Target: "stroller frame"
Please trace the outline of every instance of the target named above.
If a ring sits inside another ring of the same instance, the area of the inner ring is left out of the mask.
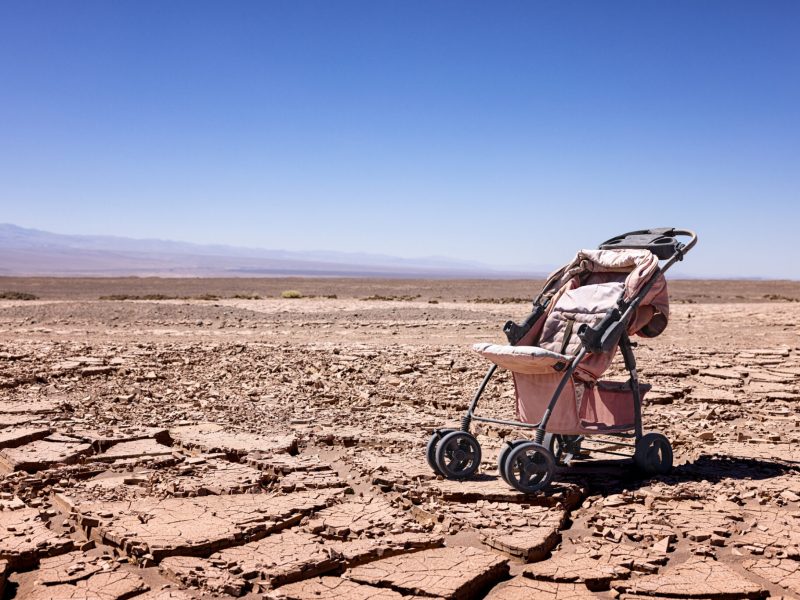
[[[598,432],[599,435],[635,442],[591,440],[608,445],[591,451],[630,458],[630,455],[603,448],[629,447],[636,449],[633,457],[638,467],[650,472],[667,472],[672,466],[672,449],[664,435],[653,433],[644,434],[642,428],[642,397],[633,349],[637,344],[630,340],[626,327],[637,308],[658,279],[696,245],[697,235],[694,231],[670,228],[634,231],[611,238],[599,246],[599,250],[622,249],[649,250],[665,263],[657,268],[635,296],[627,301],[622,299],[593,327],[583,324],[577,332],[582,346],[564,369],[563,375],[538,423],[493,418],[476,415],[479,400],[499,365],[491,366],[477,389],[461,421],[459,430],[436,429],[428,445],[428,462],[435,471],[450,479],[465,479],[474,474],[480,463],[480,447],[470,432],[473,421],[535,430],[533,443],[542,455],[529,470],[542,476],[532,485],[521,484],[502,464],[514,454],[514,445],[532,445],[526,441],[511,442],[500,454],[500,473],[506,481],[521,491],[530,493],[545,488],[550,482],[555,465],[550,461],[561,462],[562,454],[566,454],[566,465],[577,452],[586,435],[562,436],[547,432],[548,421],[563,391],[578,366],[588,353],[606,351],[618,344],[628,373],[633,400],[633,433],[619,432]],[[515,346],[546,313],[550,298],[541,299],[553,281],[552,275],[541,292],[533,301],[533,309],[520,325],[508,320],[503,328],[510,345]],[[454,455],[468,466],[464,469],[449,469],[442,457]],[[441,441],[450,438],[457,443],[446,448]],[[553,457],[548,457],[541,450],[548,446]],[[467,435],[467,448],[462,438],[456,439],[460,433]],[[690,237],[684,245],[676,237]],[[554,441],[561,447],[558,452],[553,451]],[[470,449],[469,437],[475,442]]]

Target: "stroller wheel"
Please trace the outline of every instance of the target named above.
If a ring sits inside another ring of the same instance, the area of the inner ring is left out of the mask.
[[[509,481],[506,478],[504,468],[505,462],[509,452],[516,446],[527,441],[524,439],[519,439],[521,440],[508,441],[504,443],[498,455],[497,464],[498,462],[498,471],[502,479],[511,485]]]
[[[460,431],[453,431],[446,434],[436,446],[435,461],[439,471],[445,478],[459,480],[469,478],[479,469],[482,455],[480,446],[476,438],[468,432]]]
[[[558,465],[569,465],[574,458],[580,453],[580,444],[583,438],[577,435],[566,435],[546,433],[543,440],[542,445],[550,450],[553,455]]]
[[[555,458],[550,450],[533,442],[526,442],[513,447],[506,457],[504,468],[505,480],[513,487],[522,493],[534,493],[544,489],[551,483],[555,472]]]
[[[648,474],[666,474],[671,470],[673,462],[673,452],[669,440],[663,435],[659,433],[646,433],[641,439],[637,441],[634,456],[634,462],[641,470]]]
[[[455,430],[451,429],[437,429],[432,435],[426,447],[426,458],[429,465],[434,472],[440,475],[445,476],[439,469],[436,463],[436,448],[442,437]]]

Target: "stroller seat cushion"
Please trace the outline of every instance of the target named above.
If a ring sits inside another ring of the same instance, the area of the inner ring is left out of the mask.
[[[474,350],[495,364],[512,372],[534,374],[553,373],[558,365],[565,365],[571,360],[568,356],[542,348],[534,346],[516,346],[482,343],[472,345]]]

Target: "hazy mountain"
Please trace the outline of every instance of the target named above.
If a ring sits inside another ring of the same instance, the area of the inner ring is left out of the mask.
[[[539,276],[548,271],[547,267],[537,270],[502,271],[480,263],[439,257],[411,259],[376,254],[315,251],[298,252],[217,245],[204,245],[157,239],[138,239],[110,236],[66,235],[19,227],[11,224],[0,224],[0,275],[79,275],[236,276],[324,275],[335,276],[433,277],[494,277]]]

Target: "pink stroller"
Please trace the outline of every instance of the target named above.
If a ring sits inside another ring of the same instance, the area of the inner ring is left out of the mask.
[[[634,463],[647,474],[662,474],[671,470],[673,457],[670,441],[660,433],[642,433],[641,398],[651,387],[639,383],[630,335],[657,337],[667,326],[669,311],[668,293],[664,273],[697,243],[695,232],[666,228],[632,232],[608,240],[597,250],[581,250],[571,262],[551,275],[533,304],[532,313],[519,325],[509,320],[503,328],[510,345],[476,344],[473,348],[493,363],[482,382],[461,422],[461,430],[438,429],[427,444],[427,460],[432,469],[448,479],[467,479],[477,471],[481,461],[481,448],[476,438],[469,432],[472,421],[534,429],[534,441],[520,440],[505,443],[498,457],[498,468],[502,477],[517,490],[529,494],[546,488],[553,479],[557,464],[569,464],[588,435],[613,436],[615,446],[632,447]],[[475,412],[481,395],[498,366],[512,371],[516,392],[517,422],[476,416]],[[627,382],[607,382],[599,380],[611,363],[619,347],[630,377]],[[691,238],[685,245],[675,238],[683,236]],[[592,452],[619,453],[600,449]]]

